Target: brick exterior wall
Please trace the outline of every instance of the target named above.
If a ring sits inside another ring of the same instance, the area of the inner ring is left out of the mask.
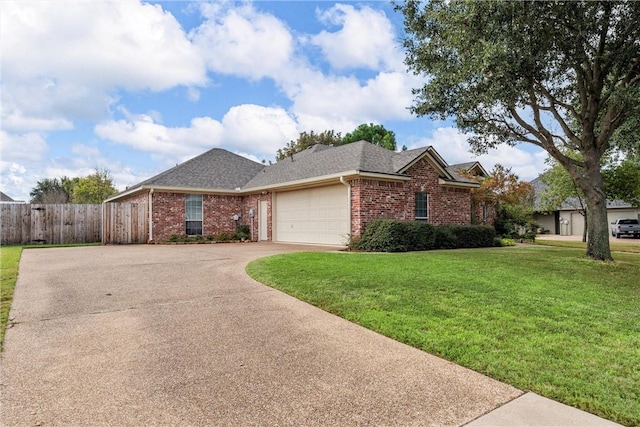
[[[259,219],[261,214],[259,206],[261,201],[267,200],[267,240],[272,241],[272,192],[262,192],[264,193],[250,195],[245,197],[244,209],[246,213],[247,220],[251,230],[251,240],[258,241],[260,233],[260,221]],[[254,209],[254,217],[252,220],[249,216],[249,210]]]
[[[351,181],[351,198],[352,208],[351,212],[352,236],[360,235],[367,223],[374,219],[383,218],[387,219],[410,220],[415,219],[415,192],[425,192],[429,194],[428,215],[428,221],[434,225],[451,224],[471,224],[471,197],[469,189],[444,187],[439,184],[439,176],[436,169],[424,158],[410,168],[406,173],[412,177],[411,181],[391,182],[363,179],[358,179]]]
[[[173,234],[184,235],[186,230],[185,194],[154,191],[152,198],[152,206],[153,210],[152,217],[153,229],[152,233],[154,241],[159,242],[166,240]],[[234,233],[237,227],[232,215],[242,213],[243,200],[242,196],[213,195],[203,194],[203,236],[224,232]],[[238,223],[243,223],[244,215]],[[148,193],[144,193],[144,197],[148,198]]]
[[[486,203],[486,217],[484,217],[483,208],[483,204],[480,202],[472,202],[472,223],[482,225],[494,225],[497,214],[495,205],[491,203]]]

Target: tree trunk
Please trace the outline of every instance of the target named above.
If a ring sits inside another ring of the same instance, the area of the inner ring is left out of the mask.
[[[587,212],[583,207],[583,219],[584,223],[583,230],[582,242],[587,242],[587,238],[588,222],[588,216]]]
[[[606,199],[602,197],[602,200],[594,200],[590,203],[587,203],[587,229],[588,238],[586,255],[594,259],[599,260],[608,261],[613,260],[610,249],[609,240],[609,231],[606,204]]]
[[[586,204],[587,236],[587,248],[586,255],[591,258],[596,260],[609,261],[613,260],[610,249],[609,238],[609,227],[607,215],[606,196],[604,189],[604,182],[599,165],[599,159],[596,161],[585,156],[585,172],[581,180],[577,183],[585,194]]]

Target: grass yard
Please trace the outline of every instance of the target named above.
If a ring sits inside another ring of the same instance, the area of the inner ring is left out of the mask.
[[[633,239],[626,238],[613,241],[610,241],[610,245],[611,251],[618,252],[640,253],[640,239]],[[586,250],[586,242],[565,240],[547,240],[543,238],[537,238],[535,244],[547,246],[563,247],[568,248],[580,248]],[[613,255],[614,259],[616,258],[615,252]]]
[[[616,263],[595,262],[584,258],[581,250],[538,246],[425,252],[396,254],[344,253],[302,253],[278,255],[254,261],[246,269],[257,280],[370,329],[522,389],[531,391],[628,426],[640,426],[640,254],[615,253]]]
[[[23,248],[19,246],[0,246],[0,351],[2,348],[7,324],[15,286],[17,279],[19,262]]]

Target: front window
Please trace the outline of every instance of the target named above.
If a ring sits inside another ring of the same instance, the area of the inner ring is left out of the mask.
[[[428,193],[423,192],[415,193],[415,218],[422,220],[428,220],[428,203],[429,197]]]
[[[186,215],[186,226],[185,230],[187,235],[202,235],[202,222],[203,216],[202,199],[202,195],[194,194],[187,194],[186,197],[185,207]]]

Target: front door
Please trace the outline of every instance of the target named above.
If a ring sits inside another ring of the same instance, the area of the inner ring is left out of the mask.
[[[259,240],[264,241],[268,240],[268,217],[267,213],[268,205],[268,200],[261,200],[259,206]]]

